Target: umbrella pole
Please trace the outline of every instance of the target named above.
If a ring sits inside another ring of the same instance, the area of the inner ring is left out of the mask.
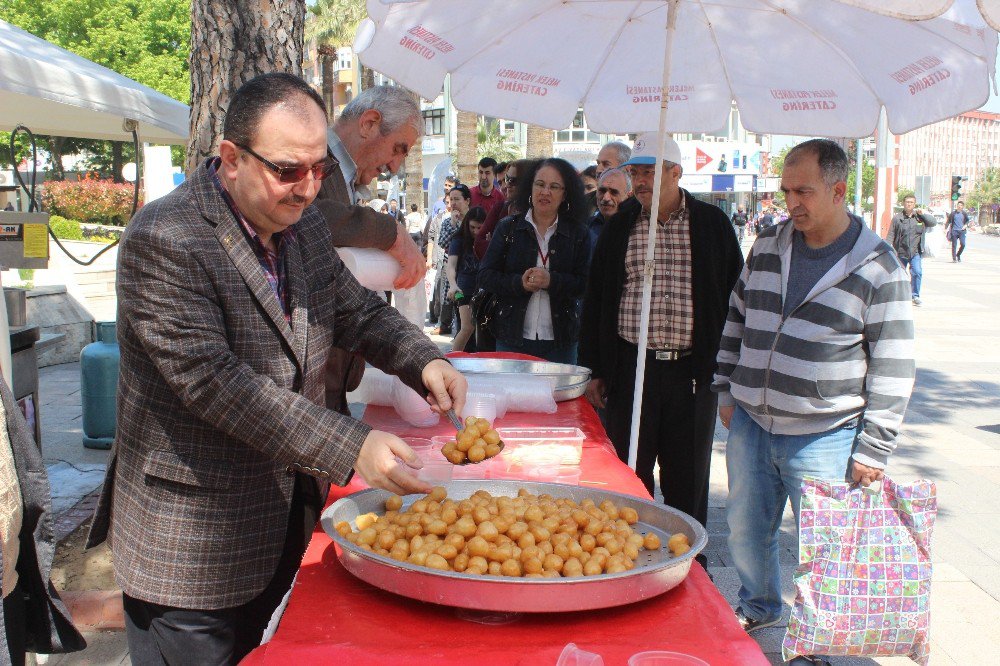
[[[655,251],[659,200],[662,183],[662,166],[664,148],[662,138],[666,132],[666,119],[669,100],[669,91],[672,45],[676,29],[676,19],[679,0],[668,0],[668,9],[665,40],[659,123],[657,136],[658,142],[656,157],[653,195],[651,207],[647,246],[645,260],[636,374],[628,459],[629,467],[636,467],[645,371],[653,275],[655,270]]]

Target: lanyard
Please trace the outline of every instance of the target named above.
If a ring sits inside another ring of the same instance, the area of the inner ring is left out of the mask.
[[[541,245],[539,241],[537,232],[535,232],[533,236],[535,241],[538,254],[542,261],[543,267],[547,269],[547,262],[551,254],[551,250],[544,253],[542,252]]]

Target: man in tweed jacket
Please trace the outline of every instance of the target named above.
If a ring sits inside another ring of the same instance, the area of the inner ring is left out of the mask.
[[[776,533],[784,506],[789,497],[797,516],[802,478],[808,476],[867,484],[881,478],[897,437],[915,377],[910,281],[890,246],[844,209],[848,161],[839,145],[829,140],[811,140],[793,148],[786,157],[781,181],[792,220],[761,231],[731,297],[713,389],[719,393],[720,417],[730,432],[727,445],[729,545],[741,579],[739,618],[748,631],[779,622],[782,613]]]
[[[465,382],[426,337],[374,294],[359,285],[334,252],[325,219],[310,205],[323,178],[333,171],[326,150],[323,101],[302,80],[282,73],[254,78],[237,91],[229,105],[219,157],[209,160],[171,194],[143,208],[123,235],[118,264],[118,337],[121,348],[117,438],[91,535],[91,546],[110,536],[117,582],[123,588],[129,646],[134,663],[236,663],[259,642],[265,625],[291,583],[331,483],[345,484],[356,470],[369,484],[399,493],[430,490],[395,462],[395,457],[418,464],[414,453],[399,439],[324,407],[324,363],[333,345],[361,353],[380,369],[399,375],[410,388],[427,393],[437,409],[462,406]]]

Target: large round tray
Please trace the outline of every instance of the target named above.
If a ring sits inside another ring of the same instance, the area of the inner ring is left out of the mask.
[[[465,480],[445,484],[450,499],[468,499],[476,490],[483,489],[495,496],[516,496],[518,489],[523,488],[536,495],[546,493],[554,497],[568,497],[578,502],[590,497],[596,504],[608,498],[620,507],[633,507],[639,514],[639,523],[633,528],[641,532],[655,531],[665,546],[659,551],[642,551],[634,569],[621,573],[579,578],[540,579],[507,578],[438,571],[394,560],[355,546],[339,535],[333,526],[340,521],[352,522],[360,515],[373,512],[382,516],[387,492],[372,488],[340,499],[323,512],[321,522],[325,531],[334,540],[338,557],[345,568],[359,578],[379,588],[421,601],[479,610],[515,612],[555,612],[597,609],[634,603],[666,592],[682,582],[688,573],[693,559],[707,545],[707,535],[703,527],[688,515],[675,509],[624,494],[562,484],[493,480]],[[692,550],[680,557],[672,557],[665,545],[670,535],[679,532],[687,534]],[[411,495],[404,498],[404,509],[422,496]]]
[[[453,366],[464,374],[512,375],[519,376],[529,375],[547,377],[553,384],[553,397],[558,402],[571,400],[583,395],[591,375],[590,369],[583,366],[537,361],[485,358],[470,358],[463,357],[449,359]]]

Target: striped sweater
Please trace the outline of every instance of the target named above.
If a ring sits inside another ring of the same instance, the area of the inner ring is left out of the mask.
[[[865,227],[852,250],[824,276],[786,319],[781,314],[791,260],[793,224],[783,223],[760,232],[732,294],[720,348],[713,390],[719,393],[719,406],[740,405],[763,429],[775,434],[797,435],[825,432],[860,417],[863,426],[852,458],[865,465],[884,469],[895,442],[913,385],[915,371],[910,281],[887,242]]]

